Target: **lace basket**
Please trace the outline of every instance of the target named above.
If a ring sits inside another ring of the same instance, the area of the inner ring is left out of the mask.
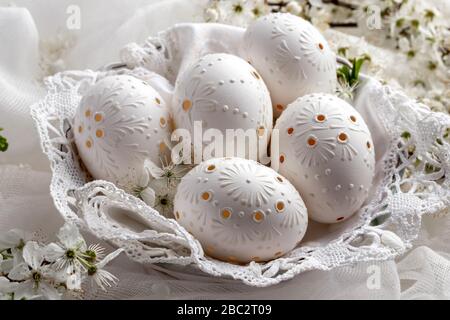
[[[46,80],[48,95],[32,108],[32,115],[37,125],[43,148],[50,161],[53,175],[50,189],[55,205],[64,218],[98,237],[124,249],[131,259],[144,264],[158,264],[164,268],[183,266],[183,272],[200,271],[213,276],[236,279],[252,286],[263,287],[276,284],[309,270],[325,270],[357,262],[392,259],[409,248],[419,232],[422,215],[444,214],[450,206],[450,145],[446,139],[450,125],[450,116],[432,112],[425,106],[417,103],[400,92],[369,78],[365,79],[358,89],[354,105],[366,120],[374,138],[377,160],[375,184],[366,203],[352,219],[337,225],[323,226],[312,224],[302,245],[281,258],[265,263],[253,262],[247,265],[235,265],[206,257],[199,242],[174,220],[165,218],[142,201],[105,181],[92,181],[78,156],[72,133],[72,119],[84,92],[99,79],[111,74],[126,73],[160,84],[162,78],[156,72],[173,82],[188,55],[190,59],[210,52],[226,52],[238,54],[237,43],[241,30],[231,27],[196,25],[181,25],[168,30],[153,38],[149,38],[144,45],[130,44],[122,50],[122,58],[125,68],[112,68],[100,71],[73,71],[60,73]],[[184,50],[183,42],[193,42],[196,38],[203,39],[201,49]],[[224,45],[214,41],[221,34],[236,34]]]

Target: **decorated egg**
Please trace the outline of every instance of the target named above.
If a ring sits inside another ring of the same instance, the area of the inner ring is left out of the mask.
[[[279,149],[272,149],[272,166],[278,165],[280,173],[291,181],[300,193],[307,206],[310,218],[316,221],[326,223],[333,223],[342,221],[348,218],[359,209],[367,197],[371,186],[374,173],[375,156],[373,144],[370,132],[362,117],[353,107],[343,100],[335,96],[327,94],[311,94],[300,98],[290,105],[277,121],[275,129],[279,130]]]
[[[258,72],[250,65],[239,57],[227,54],[210,54],[203,57],[185,70],[177,80],[172,105],[176,127],[186,129],[193,135],[195,122],[200,123],[203,131],[210,129],[218,129],[225,138],[227,129],[234,129],[251,130],[263,139],[266,147],[273,124],[273,119],[270,95],[266,86]],[[226,154],[231,157],[237,154]]]
[[[300,242],[304,235],[307,227],[307,210],[300,195],[289,181],[270,168],[262,165],[254,161],[241,158],[215,158],[203,162],[188,173],[182,180],[178,187],[174,207],[176,220],[199,241],[208,255],[232,263],[246,263],[252,261],[265,261],[279,257],[290,251]]]
[[[315,27],[305,20],[296,16],[286,13],[275,13],[259,18],[247,28],[244,37],[244,51],[245,57],[260,73],[267,85],[271,95],[275,116],[278,117],[288,104],[303,95],[316,92],[333,93],[336,87],[336,59],[326,40]]]
[[[167,145],[170,140],[169,112],[164,101],[158,93],[146,83],[134,77],[126,75],[118,75],[104,78],[91,87],[82,98],[74,119],[74,133],[76,145],[83,162],[94,178],[110,181],[124,187],[137,182],[142,167],[146,158],[157,164],[161,163],[161,158],[166,155]]]

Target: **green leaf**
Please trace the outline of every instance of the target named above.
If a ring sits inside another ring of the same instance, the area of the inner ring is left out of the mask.
[[[346,66],[343,66],[337,70],[337,77],[346,82],[349,82],[351,77],[350,73],[350,69]]]
[[[401,136],[401,137],[405,139],[409,139],[411,137],[411,133],[407,131],[406,131],[402,133]]]
[[[370,61],[370,56],[366,55],[363,55],[358,58],[354,58],[350,59],[350,61],[352,65],[351,69],[347,66],[343,66],[338,69],[337,71],[337,75],[338,79],[341,83],[345,83],[349,85],[350,86],[354,86],[358,84],[359,80],[359,76],[362,66],[365,61]]]
[[[6,138],[1,135],[0,136],[0,152],[4,152],[7,151],[8,147],[8,143]],[[3,131],[3,128],[0,128],[0,132]]]
[[[339,47],[337,53],[338,51],[338,55],[345,57],[346,57],[348,49],[350,48],[347,47]]]

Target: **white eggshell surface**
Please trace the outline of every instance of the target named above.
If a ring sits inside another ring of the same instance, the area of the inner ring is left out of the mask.
[[[175,216],[179,223],[198,239],[208,255],[226,261],[234,263],[246,263],[250,261],[265,261],[279,257],[293,249],[304,236],[308,224],[307,211],[303,201],[299,194],[289,181],[270,168],[253,161],[240,158],[215,158],[202,163],[188,173],[182,180],[178,188],[175,200]]]
[[[370,132],[362,117],[353,107],[343,100],[335,96],[327,94],[311,94],[298,99],[287,108],[278,120],[275,127],[279,132],[279,158],[275,159],[272,152],[272,165],[279,163],[279,172],[293,183],[306,203],[310,218],[316,221],[326,223],[333,223],[345,220],[358,210],[368,196],[374,174],[375,156]]]
[[[75,141],[80,155],[89,172],[97,179],[107,180],[122,186],[136,183],[145,159],[149,159],[156,164],[160,164],[161,156],[166,154],[167,144],[170,140],[169,112],[164,101],[158,93],[145,82],[129,75],[118,75],[104,78],[91,87],[83,97],[74,119],[74,129]]]
[[[272,98],[275,116],[279,116],[289,103],[306,94],[317,92],[332,93],[336,87],[336,60],[335,55],[320,32],[306,20],[287,13],[275,13],[260,18],[251,24],[245,32],[243,45],[245,57],[260,73],[268,87]]]
[[[250,65],[239,57],[227,54],[210,54],[203,57],[185,70],[177,80],[172,105],[176,128],[183,128],[188,130],[193,134],[194,121],[201,121],[203,131],[213,128],[220,130],[225,137],[226,129],[256,129],[260,135],[265,132],[270,133],[273,125],[273,116],[270,95],[266,86],[257,71]],[[268,141],[269,134],[266,135]]]

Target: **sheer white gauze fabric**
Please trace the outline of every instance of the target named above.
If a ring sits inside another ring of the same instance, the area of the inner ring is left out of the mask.
[[[316,271],[305,273],[288,282],[272,287],[261,289],[249,287],[233,281],[222,281],[215,278],[172,271],[170,275],[140,265],[123,258],[110,269],[121,279],[119,286],[107,294],[95,291],[88,291],[86,298],[269,298],[416,298],[420,297],[433,298],[450,298],[448,275],[448,241],[450,237],[449,216],[426,216],[418,243],[423,246],[410,252],[397,266],[394,262],[360,263],[334,269],[326,272]],[[40,154],[34,129],[29,116],[29,105],[43,95],[43,90],[35,80],[39,75],[37,68],[38,60],[31,59],[30,55],[18,56],[14,49],[14,44],[20,44],[21,50],[30,45],[29,53],[38,52],[36,28],[28,11],[21,9],[2,9],[0,13],[0,22],[8,21],[8,37],[4,32],[0,32],[3,55],[0,64],[0,77],[2,93],[7,91],[9,100],[2,100],[0,124],[4,125],[3,116],[8,117],[8,122],[24,128],[7,136],[14,142],[7,156],[0,155],[0,161],[11,164],[26,163],[36,169],[45,168],[45,161],[41,166],[37,165]],[[52,176],[47,172],[41,172],[25,167],[2,165],[0,169],[0,232],[16,227],[32,230],[38,230],[41,235],[52,235],[62,222],[53,206],[47,188]],[[81,34],[72,52],[85,50],[83,55],[67,54],[72,58],[65,60],[68,68],[78,64],[84,67],[96,67],[98,63],[90,61],[87,51],[96,49],[84,42]],[[381,283],[378,287],[368,286],[367,281],[372,266],[379,266]],[[125,17],[118,17],[109,24],[124,28],[124,32],[142,28],[139,24],[134,25],[131,21],[124,23]],[[89,29],[93,37],[101,38],[104,34],[102,28],[93,22]],[[166,6],[159,5],[171,13],[171,6],[182,8],[184,1],[169,1]],[[186,17],[183,10],[178,10],[178,17],[171,16],[171,21],[192,20],[192,17]],[[151,5],[141,11],[141,19],[156,14]],[[6,69],[29,65],[26,74]],[[43,11],[53,11],[43,5],[42,8],[34,8],[33,15],[39,14],[44,15]],[[400,280],[406,280],[407,290],[401,293]],[[149,35],[161,29],[159,25],[152,29],[147,25]],[[141,41],[133,32],[129,32],[130,40]],[[15,42],[20,34],[29,35],[19,42]],[[95,10],[101,1],[95,1],[91,8]],[[34,92],[38,93],[28,100],[24,99]],[[411,257],[415,258],[408,263],[402,263]],[[37,28],[41,28],[44,20],[42,18]],[[21,83],[28,83],[26,91]],[[173,275],[180,279],[175,281]]]
[[[422,215],[441,214],[450,204],[449,152],[450,146],[443,138],[444,132],[450,125],[450,117],[432,112],[425,106],[414,102],[402,93],[369,78],[360,85],[354,104],[364,117],[373,135],[377,157],[376,180],[366,205],[349,221],[334,226],[310,225],[307,237],[300,247],[280,258],[264,264],[252,262],[247,266],[239,266],[211,259],[205,256],[199,243],[182,227],[173,220],[165,218],[140,200],[125,193],[112,184],[104,181],[90,181],[77,156],[72,131],[72,119],[83,93],[98,80],[111,74],[126,73],[147,81],[170,100],[171,86],[166,79],[173,83],[186,67],[207,53],[224,52],[240,55],[244,29],[216,24],[187,24],[178,25],[147,40],[143,46],[131,44],[122,50],[121,59],[129,67],[96,72],[90,71],[70,71],[57,74],[46,81],[49,94],[32,108],[32,114],[36,121],[44,150],[51,161],[53,174],[51,193],[59,210],[66,220],[76,223],[101,238],[125,249],[128,256],[138,262],[145,264],[166,263],[168,269],[179,271],[179,266],[194,266],[183,270],[196,274],[200,271],[211,275],[240,280],[251,286],[263,287],[277,284],[308,270],[327,270],[357,262],[380,261],[395,257],[409,248],[419,232]],[[400,138],[404,131],[411,133],[408,139]]]

